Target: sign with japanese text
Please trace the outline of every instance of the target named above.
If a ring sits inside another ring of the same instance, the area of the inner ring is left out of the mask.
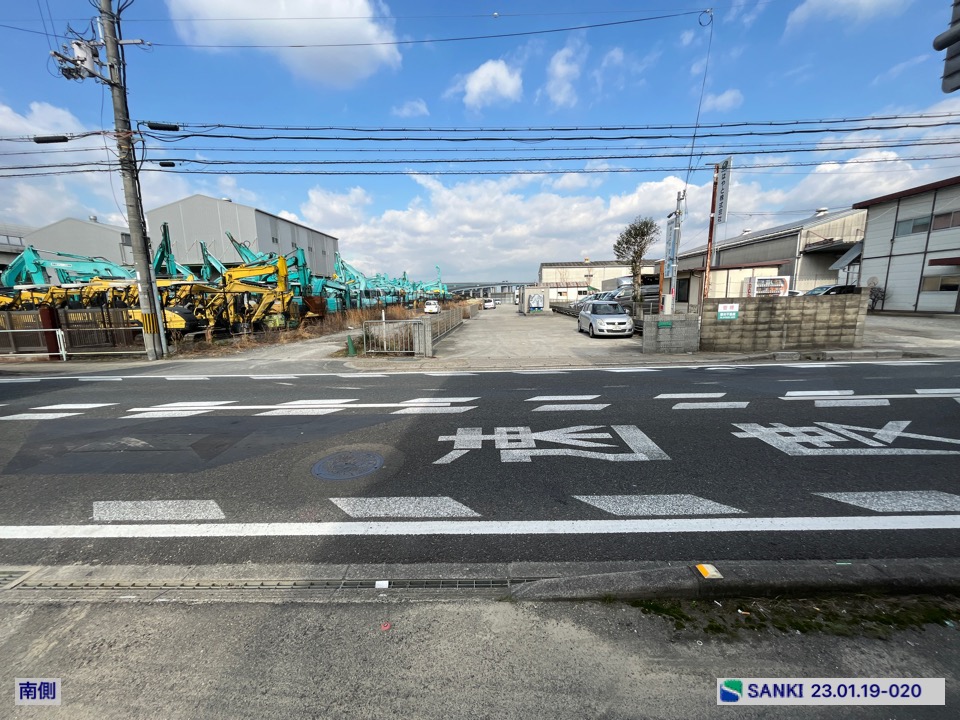
[[[718,320],[733,320],[738,319],[739,311],[739,303],[722,303],[718,305]]]
[[[732,165],[732,157],[728,157],[719,166],[716,207],[715,216],[715,224],[725,223],[726,217],[729,191],[730,187],[730,172]]]

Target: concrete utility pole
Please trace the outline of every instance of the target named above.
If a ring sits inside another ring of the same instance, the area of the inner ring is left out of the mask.
[[[705,258],[705,264],[702,296],[705,300],[708,296],[710,280],[710,268],[713,261],[713,252],[718,183],[720,171],[720,165],[715,165],[714,170],[714,174],[708,232],[708,237]]]
[[[122,64],[116,26],[119,18],[113,13],[112,0],[100,0],[100,14],[114,110],[117,145],[136,272],[139,289],[139,299],[143,322],[143,336],[148,360],[153,361],[163,357],[163,348],[149,251],[139,189],[138,174],[128,108],[126,87],[123,83]]]
[[[668,216],[666,244],[665,278],[667,282],[667,287],[661,299],[662,315],[673,315],[676,299],[676,286],[678,255],[680,243],[682,216],[682,204],[685,197],[684,191],[679,191],[677,197],[677,209]]]

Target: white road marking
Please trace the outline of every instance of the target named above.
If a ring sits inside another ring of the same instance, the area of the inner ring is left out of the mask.
[[[190,409],[213,408],[218,408],[238,402],[234,400],[228,400],[226,401],[189,401],[166,403],[153,406],[149,409]]]
[[[847,396],[853,399],[898,399],[939,398],[960,398],[958,394],[951,392],[941,393],[929,392],[924,394],[879,394],[871,395]],[[789,392],[786,396],[778,398],[786,401],[811,400],[819,397],[824,399],[837,397],[838,396],[820,393],[815,396],[791,396]]]
[[[882,492],[851,492],[829,493],[813,493],[823,497],[877,512],[899,513],[906,512],[960,512],[960,496],[938,491],[884,491]]]
[[[338,412],[344,408],[310,408],[302,407],[300,408],[290,408],[274,410],[264,412],[256,413],[255,416],[316,416],[330,414]]]
[[[176,376],[174,377],[164,377],[163,379],[170,381],[205,381],[209,380],[209,376]]]
[[[584,403],[580,404],[551,404],[538,406],[532,410],[533,412],[544,411],[598,411],[610,406],[607,404],[591,404]]]
[[[212,410],[169,410],[165,411],[144,411],[124,416],[124,419],[146,419],[169,418],[175,418],[188,417],[212,412]]]
[[[870,364],[893,366],[927,366],[932,365],[935,363],[919,361],[876,361]]]
[[[827,390],[817,391],[805,390],[803,391],[788,391],[786,394],[787,397],[808,397],[815,396],[819,397],[836,396],[843,396],[854,395],[854,390]]]
[[[815,400],[815,407],[819,408],[826,407],[855,407],[878,406],[890,406],[889,399],[869,399],[855,398],[853,399],[827,400]]]
[[[129,521],[220,520],[226,518],[217,503],[211,500],[164,500],[162,501],[97,501],[93,503],[93,519],[97,521]]]
[[[297,375],[250,375],[248,379],[257,380],[284,380],[297,379]]]
[[[694,410],[717,409],[739,409],[746,408],[750,402],[745,401],[743,402],[683,402],[674,404],[672,410]]]
[[[437,496],[433,497],[391,497],[369,498],[329,498],[333,503],[350,516],[356,518],[384,517],[407,518],[418,518],[441,517],[447,518],[462,517],[481,517],[475,511],[449,497]]]
[[[424,374],[426,375],[436,377],[452,377],[471,376],[475,376],[477,373],[467,372],[449,371],[451,372],[429,372]]]
[[[939,389],[925,388],[923,389],[917,389],[914,391],[918,394],[949,394],[960,395],[960,388],[944,389]]]
[[[442,397],[432,397],[428,398],[418,398],[401,402],[400,405],[436,404],[435,403],[447,404],[461,402],[470,402],[480,399],[477,397],[452,397],[448,398]]]
[[[573,496],[577,499],[614,515],[623,516],[655,516],[740,514],[744,511],[690,494],[665,494],[663,495],[614,495],[592,496]]]
[[[460,413],[475,409],[476,406],[460,406],[454,407],[438,405],[434,406],[428,406],[413,406],[394,411],[390,414],[441,414]]]
[[[124,379],[121,377],[78,377],[77,380],[81,382],[91,382],[114,381],[121,381]]]
[[[593,400],[599,397],[599,395],[571,395],[569,396],[538,396],[525,400],[528,402],[559,402],[568,401]]]
[[[62,404],[38,407],[30,408],[34,410],[81,410],[112,406],[118,403],[79,403],[77,404]]]
[[[0,540],[213,537],[394,536],[444,535],[449,536],[513,535],[702,533],[717,532],[831,532],[960,529],[960,514],[945,515],[905,515],[805,517],[758,517],[545,521],[492,521],[470,520],[374,522],[362,521],[319,523],[194,523],[143,525],[48,525],[0,526]]]
[[[522,370],[520,371],[509,371],[513,373],[513,374],[530,375],[557,374],[567,374],[567,371],[551,370]]]
[[[343,404],[357,402],[357,399],[316,399],[312,400],[300,400],[284,402],[279,404],[278,407],[316,406],[342,405]]]
[[[361,373],[354,373],[350,374],[335,374],[332,376],[349,379],[372,378],[385,378],[390,376],[385,374]],[[327,375],[325,374],[317,374],[320,375]]]
[[[654,399],[700,399],[719,398],[723,397],[727,394],[722,392],[720,393],[671,393],[657,395]]]
[[[7,420],[11,421],[24,420],[44,420],[65,418],[82,414],[75,412],[51,412],[47,413],[22,413],[8,416],[0,417],[0,420]]]
[[[776,381],[779,382],[808,382],[808,379],[780,379]]]
[[[656,368],[604,368],[601,370],[605,372],[620,373],[628,373],[651,372],[657,372],[660,370]]]
[[[40,380],[46,378],[4,378],[0,380],[0,384],[19,383],[25,383],[40,382]]]
[[[846,364],[832,363],[789,363],[787,364],[779,365],[779,367],[801,368],[815,368],[819,369],[836,368],[846,367]],[[874,363],[866,363],[870,365]]]

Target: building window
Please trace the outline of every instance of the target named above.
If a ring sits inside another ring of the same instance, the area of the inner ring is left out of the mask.
[[[685,303],[689,302],[689,298],[690,282],[689,278],[677,278],[676,302],[681,303]]]
[[[298,249],[298,244],[295,242],[292,243],[292,247],[294,250]]]
[[[923,217],[898,221],[895,230],[895,237],[926,232],[930,229],[930,217]]]
[[[308,246],[307,250],[312,253],[314,250],[312,246]]]
[[[960,226],[960,211],[937,214],[933,219],[932,229],[933,231]]]
[[[960,275],[945,275],[941,276],[927,276],[922,278],[921,292],[936,292],[940,291],[947,292],[956,292],[960,291]]]
[[[121,233],[121,245],[132,247],[132,239],[130,233]]]
[[[279,240],[277,237],[273,237],[271,238],[272,244],[279,245]]]
[[[322,255],[325,256],[327,255],[327,251],[326,249],[322,249]]]

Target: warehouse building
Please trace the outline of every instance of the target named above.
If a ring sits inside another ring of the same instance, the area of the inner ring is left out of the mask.
[[[879,307],[890,310],[960,313],[960,177],[955,177],[857,203],[852,207],[867,210],[867,219],[862,254],[861,285],[882,288],[886,296]]]
[[[614,289],[631,274],[630,264],[617,260],[609,260],[593,261],[586,259],[582,261],[540,263],[537,286],[549,288],[549,300],[559,303],[575,302],[580,298],[600,290]],[[652,262],[643,268],[643,275],[660,273],[656,265]]]
[[[149,231],[154,240],[154,247],[159,238],[161,225],[165,222],[169,225],[174,256],[180,264],[195,265],[202,263],[200,241],[204,242],[208,250],[225,264],[240,263],[241,259],[226,235],[227,230],[238,241],[261,253],[288,254],[299,247],[305,252],[308,264],[314,275],[333,276],[335,255],[338,250],[338,239],[304,225],[252,207],[237,203],[225,198],[219,199],[197,194],[146,212]]]
[[[71,218],[66,218],[37,229],[23,237],[23,244],[41,251],[104,258],[120,265],[132,265],[134,261],[131,237],[128,228],[99,222],[96,216],[91,216],[86,220]]]

